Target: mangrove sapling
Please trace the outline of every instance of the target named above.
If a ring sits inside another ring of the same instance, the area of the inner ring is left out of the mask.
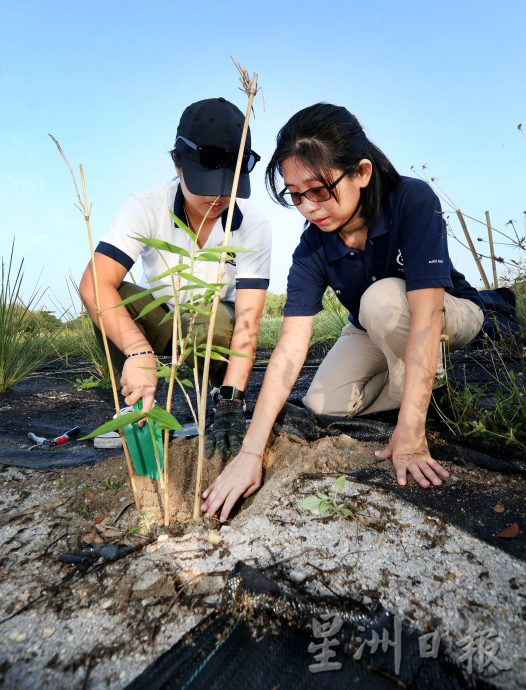
[[[198,240],[201,229],[206,221],[208,212],[196,233],[172,213],[173,220],[191,240],[188,249],[166,242],[142,236],[135,237],[141,243],[156,250],[167,268],[162,273],[149,280],[151,286],[121,301],[117,306],[125,306],[148,295],[153,298],[138,314],[139,319],[156,307],[173,299],[173,308],[169,309],[161,323],[172,319],[172,352],[170,365],[157,363],[156,376],[168,380],[168,391],[166,409],[155,407],[149,412],[138,411],[110,420],[83,438],[91,438],[99,434],[116,430],[145,418],[152,434],[155,428],[165,431],[163,447],[163,464],[157,454],[155,458],[160,484],[163,489],[163,509],[165,526],[169,526],[170,512],[168,487],[169,483],[168,443],[170,430],[181,430],[182,426],[171,413],[173,390],[176,382],[182,391],[197,425],[202,414],[201,401],[201,389],[207,393],[206,377],[200,385],[197,362],[205,357],[205,344],[198,345],[193,333],[195,320],[198,314],[210,316],[210,304],[213,297],[224,285],[223,283],[207,283],[196,275],[195,263],[200,260],[219,262],[221,255],[251,251],[237,246],[199,247]],[[213,345],[209,357],[227,362],[226,356],[245,356],[244,354]],[[189,358],[194,366],[194,384],[179,376],[179,371]],[[156,290],[167,286],[154,284],[164,278],[170,278],[172,294],[154,298]],[[193,405],[187,388],[195,387],[197,399],[197,411]],[[189,300],[181,303],[179,294],[185,290]],[[185,334],[182,323],[182,316],[189,317]],[[174,266],[166,256],[176,258]]]
[[[199,447],[197,477],[194,505],[194,517],[200,517],[199,505],[201,479],[203,462],[206,407],[210,359],[228,361],[226,356],[248,356],[212,344],[215,319],[227,256],[232,254],[250,250],[228,245],[242,160],[253,98],[256,92],[257,75],[255,74],[248,88],[249,101],[239,149],[225,228],[223,245],[199,248],[198,241],[199,233],[205,221],[206,215],[196,233],[172,213],[173,220],[191,239],[190,250],[156,239],[144,237],[136,237],[140,242],[158,251],[166,266],[166,270],[149,281],[155,283],[165,278],[170,277],[173,296],[173,310],[170,309],[162,321],[173,319],[172,342],[172,356],[170,366],[160,365],[156,366],[156,376],[167,378],[169,386],[166,410],[155,406],[150,412],[136,411],[109,421],[85,437],[90,438],[98,434],[117,429],[122,433],[122,428],[145,418],[153,435],[153,427],[165,431],[163,448],[164,466],[161,471],[159,456],[155,458],[159,473],[160,482],[163,486],[164,522],[168,526],[170,514],[168,486],[168,431],[183,428],[170,412],[174,385],[178,384],[184,394],[199,430]],[[117,306],[125,305],[146,295],[153,297],[140,313],[138,319],[167,301],[167,296],[154,297],[153,293],[166,285],[154,285],[122,301]],[[177,374],[179,369],[191,355],[194,365],[194,385],[197,398],[197,415],[185,389],[191,386],[189,381],[180,379]],[[209,283],[200,279],[194,272],[194,263],[198,260],[219,262],[218,279],[216,283]],[[209,316],[207,344],[198,345],[191,336],[195,319],[198,314]],[[179,256],[176,265],[168,264],[162,252]],[[190,316],[187,331],[183,338],[182,314]],[[198,382],[198,357],[203,359],[202,383]],[[184,290],[190,299],[181,302],[178,295]],[[242,83],[246,84],[246,71],[242,71]],[[97,296],[97,313],[100,319],[100,307]],[[84,204],[84,215],[88,219],[89,215]],[[103,337],[106,347],[107,341],[103,331]],[[94,274],[95,287],[97,282]]]

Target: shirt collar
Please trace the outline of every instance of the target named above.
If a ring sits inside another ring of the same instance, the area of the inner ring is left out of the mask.
[[[175,196],[173,210],[174,214],[181,220],[185,218],[184,205],[184,196],[180,185],[179,183]],[[243,220],[243,215],[236,201],[234,208],[231,230],[234,231],[239,229]],[[225,230],[228,211],[227,208],[221,215],[221,222],[223,230]]]
[[[325,233],[318,229],[315,225],[311,223],[308,228],[319,233],[328,261],[332,262],[336,261],[349,254],[350,248],[344,245],[336,231],[329,233]],[[379,217],[371,229],[367,232],[367,239],[372,240],[388,232],[388,224],[383,210]],[[358,253],[364,250],[353,250]]]

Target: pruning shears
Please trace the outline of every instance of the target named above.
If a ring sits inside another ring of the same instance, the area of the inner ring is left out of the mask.
[[[77,438],[81,432],[81,428],[77,426],[52,439],[49,439],[44,437],[40,437],[31,432],[28,433],[28,437],[34,444],[28,449],[31,450],[36,448],[41,449],[48,449],[53,446],[58,445],[62,445],[73,439]]]

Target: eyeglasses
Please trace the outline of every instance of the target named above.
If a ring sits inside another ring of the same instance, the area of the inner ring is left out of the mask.
[[[237,154],[233,154],[221,148],[211,145],[198,145],[182,136],[177,136],[176,143],[180,140],[188,146],[199,153],[199,161],[202,166],[209,169],[219,169],[225,167],[230,167],[234,169],[237,161]],[[257,153],[252,150],[242,156],[241,173],[250,173],[261,158]]]
[[[333,190],[348,173],[349,172],[344,172],[341,176],[329,185],[323,185],[316,187],[309,188],[303,192],[290,192],[285,189],[279,193],[279,196],[287,206],[299,206],[302,202],[302,196],[313,202],[324,202],[335,196]]]

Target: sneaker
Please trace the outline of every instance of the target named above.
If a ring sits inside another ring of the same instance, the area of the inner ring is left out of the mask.
[[[111,431],[99,435],[94,438],[93,443],[95,448],[104,449],[112,449],[121,448],[123,444],[119,432],[115,431]],[[133,405],[121,408],[120,415],[135,411],[134,410]],[[113,417],[114,419],[118,416],[114,413]]]
[[[119,433],[115,431],[111,431],[99,435],[94,438],[93,442],[95,448],[104,449],[114,449],[122,447],[122,441],[121,437]]]

